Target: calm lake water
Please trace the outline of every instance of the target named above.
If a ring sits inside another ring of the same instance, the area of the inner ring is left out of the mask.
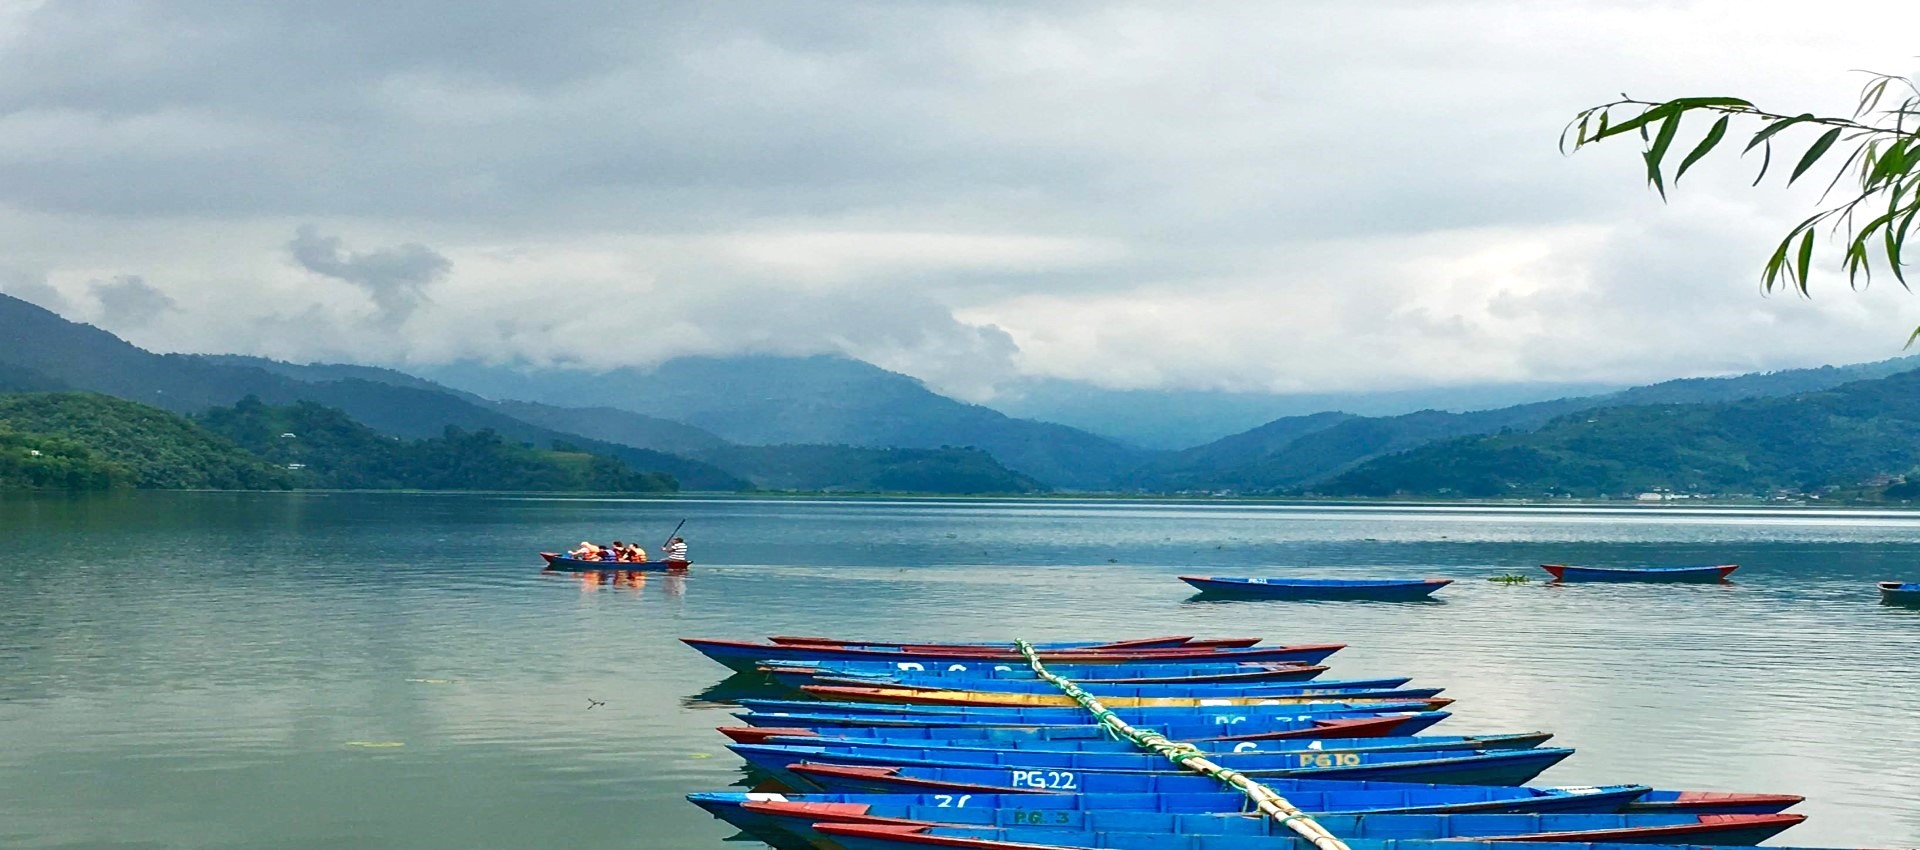
[[[1776,843],[1839,846],[1920,845],[1920,690],[1914,679],[1920,612],[1881,607],[1871,581],[1920,575],[1920,514],[1795,510],[1417,508],[1009,501],[604,500],[390,494],[138,494],[107,498],[8,498],[0,502],[0,848],[721,848],[730,831],[680,799],[688,791],[723,788],[741,775],[716,732],[727,711],[701,698],[726,672],[675,641],[678,635],[746,637],[777,633],[968,639],[1260,634],[1281,642],[1345,641],[1334,676],[1410,674],[1460,700],[1437,735],[1546,729],[1580,753],[1541,779],[1558,785],[1639,781],[1666,788],[1798,792],[1811,819]],[[1195,603],[1174,576],[1183,572],[1461,578],[1430,604]],[[533,553],[595,538],[658,540],[682,517],[698,566],[692,576],[619,584],[543,574]],[[1483,578],[1543,562],[1744,564],[1733,586],[1496,586]]]

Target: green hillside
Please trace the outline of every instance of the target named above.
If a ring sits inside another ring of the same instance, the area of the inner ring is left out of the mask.
[[[470,432],[449,425],[438,438],[404,440],[380,434],[341,412],[309,401],[273,408],[250,396],[231,408],[214,408],[196,418],[200,424],[279,466],[287,467],[303,487],[387,489],[638,492],[666,492],[678,489],[675,480],[661,473],[635,472],[615,458],[587,453],[561,443],[553,449],[540,449],[510,441],[491,431]]]
[[[1557,419],[1537,430],[1451,440],[1374,460],[1309,489],[1316,494],[1343,496],[1462,496],[1466,497],[1615,496],[1659,490],[1696,494],[1735,495],[1818,491],[1824,488],[1864,488],[1920,469],[1920,372],[1905,372],[1892,377],[1846,384],[1830,390],[1726,403],[1640,406],[1593,410]]]
[[[9,487],[37,486],[70,489],[96,489],[118,485],[157,489],[285,489],[293,484],[291,475],[182,417],[155,408],[97,394],[68,392],[0,395],[0,428],[10,435],[5,453],[13,459],[5,479]]]
[[[1680,379],[1603,395],[1565,399],[1460,413],[1430,410],[1389,417],[1356,417],[1337,414],[1285,418],[1237,435],[1159,459],[1123,479],[1129,487],[1150,491],[1223,490],[1254,493],[1317,488],[1319,484],[1369,460],[1449,439],[1513,430],[1528,431],[1577,412],[1639,405],[1720,402],[1787,396],[1910,371],[1920,366],[1920,358],[1910,357],[1864,364],[1778,371],[1722,378]]]

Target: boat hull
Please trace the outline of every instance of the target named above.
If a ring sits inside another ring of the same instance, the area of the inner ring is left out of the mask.
[[[876,683],[910,683],[927,687],[972,687],[975,682],[1018,683],[1027,686],[1057,687],[1041,679],[1026,665],[904,662],[884,664],[856,663],[793,664],[761,667],[761,671],[778,682],[795,687],[828,679],[856,679]],[[1049,671],[1087,686],[1172,685],[1257,685],[1310,682],[1329,669],[1323,665],[1275,664],[1112,665],[1059,669],[1050,666]]]
[[[958,723],[949,718],[882,718],[794,713],[738,714],[748,727],[726,727],[720,730],[730,738],[743,743],[759,742],[778,735],[831,737],[851,732],[952,736],[958,733],[995,733],[1044,735],[1057,732],[1110,738],[1110,732],[1086,718],[1040,723],[1018,721]],[[1241,716],[1231,723],[1220,723],[1213,719],[1143,721],[1135,726],[1160,733],[1173,740],[1192,742],[1341,738],[1372,736],[1410,736],[1432,727],[1449,715],[1445,712],[1413,712],[1378,716]]]
[[[1126,696],[1099,694],[1100,703],[1110,708],[1160,708],[1266,706],[1324,706],[1331,710],[1363,710],[1382,704],[1422,703],[1426,709],[1440,709],[1453,701],[1437,697],[1438,689],[1403,689],[1399,690],[1318,692],[1313,690],[1269,694],[1206,696]],[[1006,693],[986,691],[921,689],[898,687],[852,687],[825,685],[804,685],[803,692],[822,701],[905,705],[910,706],[1078,708],[1081,704],[1063,693]]]
[[[1437,590],[1453,582],[1448,579],[1390,580],[1294,579],[1269,578],[1179,576],[1181,580],[1208,596],[1301,601],[1363,601],[1402,602],[1427,600]]]
[[[970,662],[1025,663],[1023,655],[998,649],[948,648],[875,649],[825,645],[783,645],[683,637],[682,642],[721,664],[743,672],[756,671],[761,665],[774,666],[793,661]],[[1338,644],[1240,648],[1236,649],[1186,648],[1123,650],[1069,650],[1041,651],[1040,658],[1048,663],[1116,665],[1144,663],[1182,663],[1289,662],[1316,665],[1344,647]]]
[[[1726,581],[1739,565],[1722,565],[1687,567],[1613,568],[1601,568],[1554,564],[1542,564],[1541,568],[1548,572],[1559,582],[1664,583],[1716,583]]]
[[[1057,830],[1033,826],[1000,828],[926,825],[911,823],[853,823],[828,821],[815,826],[829,846],[842,850],[906,850],[935,847],[975,850],[1050,850],[1054,848],[1113,848],[1117,850],[1150,850],[1209,847],[1205,836],[1140,833],[1098,833]],[[1613,836],[1596,842],[1587,832],[1435,838],[1341,838],[1355,850],[1492,850],[1511,846],[1510,842],[1537,842],[1556,850],[1589,850],[1617,843],[1629,843],[1638,847],[1695,850],[1702,845],[1669,843],[1687,841],[1713,826],[1704,822],[1692,827],[1693,832],[1677,832],[1666,837],[1652,831],[1640,831],[1643,841]],[[1232,836],[1219,845],[1237,850],[1291,850],[1313,846],[1295,834],[1277,833],[1270,836]]]
[[[1920,607],[1920,584],[1915,584],[1889,581],[1878,584],[1882,602],[1889,605],[1912,607]]]
[[[1176,836],[1297,837],[1291,829],[1270,817],[1245,815],[1243,804],[1210,812],[1164,812],[1106,809],[1030,809],[1014,798],[1004,806],[988,806],[969,799],[964,806],[886,802],[830,803],[804,800],[749,800],[733,805],[707,803],[707,811],[774,847],[801,850],[832,845],[832,838],[813,828],[816,823],[917,825],[1001,830],[1034,827],[1060,832]],[[1801,815],[1732,815],[1569,813],[1543,814],[1413,814],[1373,811],[1364,814],[1306,810],[1324,828],[1345,840],[1474,840],[1636,843],[1702,842],[1722,846],[1753,846],[1805,820]],[[1076,837],[1072,843],[1088,842],[1085,837]]]
[[[894,750],[934,750],[1137,754],[1142,751],[1132,741],[1116,740],[1090,730],[1082,735],[1045,737],[1033,734],[938,739],[915,736],[772,736],[758,743],[778,745],[865,749],[876,754]],[[1233,740],[1188,742],[1204,753],[1296,753],[1493,751],[1538,748],[1553,737],[1550,732],[1495,735],[1305,739]]]
[[[690,562],[676,561],[626,562],[576,559],[561,554],[542,552],[541,556],[546,561],[548,570],[556,572],[632,572],[643,571],[684,572],[691,566]]]
[[[1083,784],[1105,777],[1159,777],[1198,778],[1158,754],[1067,753],[948,750],[870,750],[863,748],[731,744],[729,749],[763,772],[795,790],[814,791],[838,790],[818,786],[794,766],[805,764],[884,767],[997,768],[1013,771],[1016,782],[1032,786],[1037,780],[1039,790],[1080,791]],[[1574,752],[1567,748],[1543,748],[1509,751],[1293,753],[1257,752],[1211,754],[1210,758],[1222,765],[1253,777],[1359,779],[1417,783],[1506,786],[1521,785]]]

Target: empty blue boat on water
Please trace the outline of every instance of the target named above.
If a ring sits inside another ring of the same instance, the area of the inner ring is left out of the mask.
[[[1205,595],[1288,600],[1370,601],[1416,601],[1426,599],[1440,588],[1452,583],[1449,579],[1336,579],[1219,577],[1181,576],[1179,578]]]
[[[1329,669],[1325,666],[1290,663],[1196,663],[1188,664],[1092,665],[1048,665],[1049,671],[1077,682],[1124,684],[1254,684],[1273,682],[1300,682],[1312,680]],[[1004,662],[792,662],[760,668],[763,672],[788,685],[808,678],[837,677],[906,681],[944,682],[981,680],[1041,682],[1028,665]]]
[[[1095,722],[1082,707],[966,706],[744,699],[738,703],[751,710],[753,716],[777,713],[848,717],[851,725],[865,725],[892,718],[932,720],[938,725],[1083,725]],[[1328,702],[1214,706],[1193,705],[1113,709],[1114,715],[1131,724],[1202,720],[1221,726],[1229,726],[1264,717],[1355,716],[1387,715],[1430,711],[1430,700],[1363,703]]]
[[[988,825],[1010,815],[1058,823],[1058,812],[1076,818],[1095,812],[1171,813],[1245,813],[1246,797],[1235,790],[1188,793],[1042,794],[946,793],[921,794],[790,794],[739,792],[690,793],[687,799],[714,815],[752,833],[755,803],[798,803],[816,807],[824,815],[899,818],[932,822]],[[1632,785],[1569,789],[1520,789],[1459,786],[1406,786],[1405,790],[1385,790],[1391,783],[1324,782],[1298,779],[1279,786],[1289,801],[1310,813],[1419,813],[1442,814],[1536,813],[1617,813],[1650,788]],[[1334,790],[1309,790],[1329,785]]]
[[[948,715],[887,717],[875,715],[813,714],[802,712],[747,712],[734,715],[748,726],[724,727],[720,730],[733,740],[751,744],[778,735],[832,736],[862,733],[878,735],[926,735],[930,738],[955,737],[956,732],[1092,735],[1110,739],[1111,733],[1087,717],[1040,721],[983,718],[974,723]],[[1451,715],[1443,710],[1365,715],[1284,714],[1173,718],[1134,723],[1135,727],[1165,735],[1171,739],[1195,743],[1206,741],[1335,738],[1367,736],[1411,736],[1426,730]]]
[[[1542,568],[1560,582],[1638,582],[1661,583],[1714,583],[1725,581],[1729,575],[1738,569],[1738,565],[1684,566],[1656,566],[1625,568],[1592,567],[1556,564],[1541,564]]]
[[[1028,785],[1037,782],[1042,790],[1078,791],[1084,778],[1103,775],[1194,776],[1159,754],[938,749],[876,749],[854,747],[731,744],[727,747],[752,765],[795,790],[835,790],[816,786],[792,767],[801,763],[886,767],[1005,768],[1026,776]],[[1264,752],[1214,753],[1208,758],[1249,776],[1384,780],[1401,782],[1512,786],[1521,785],[1574,753],[1570,748],[1543,748],[1518,750],[1433,752]]]
[[[1552,733],[1531,732],[1494,735],[1373,737],[1369,738],[1294,739],[1192,742],[1199,751],[1208,753],[1377,752],[1427,752],[1524,749],[1539,747],[1552,738]],[[891,750],[987,750],[1052,752],[1056,753],[1085,752],[1139,754],[1141,750],[1131,741],[1113,739],[1110,735],[1086,735],[1075,737],[1043,737],[1028,729],[1026,735],[937,739],[915,736],[771,736],[756,742],[778,745],[866,748],[879,753]]]
[[[1416,700],[1434,698],[1443,692],[1441,688],[1407,688],[1410,677],[1239,684],[1149,684],[1143,685],[1100,683],[1088,685],[1101,699],[1167,697],[1288,697],[1319,696],[1329,698]],[[1046,681],[941,679],[896,681],[862,677],[802,677],[783,681],[776,673],[776,681],[815,693],[810,686],[831,686],[861,688],[913,688],[918,690],[1005,694],[1039,694],[1056,696],[1061,693],[1058,686]]]
[[[763,666],[776,666],[793,661],[842,661],[948,663],[952,662],[1025,663],[1025,659],[1013,650],[992,646],[871,647],[839,645],[773,644],[683,637],[681,641],[713,660],[738,671],[751,672]],[[1340,644],[1231,648],[1208,646],[1178,646],[1169,648],[1115,649],[1096,647],[1039,651],[1044,662],[1086,665],[1131,665],[1141,663],[1194,663],[1281,662],[1317,664],[1344,647]]]
[[[1462,811],[1457,804],[1474,803],[1481,807],[1468,811],[1521,812],[1567,811],[1576,812],[1680,812],[1696,814],[1763,814],[1784,811],[1804,800],[1792,795],[1649,790],[1643,785],[1590,786],[1551,788],[1471,786],[1318,779],[1265,779],[1261,782],[1300,806],[1305,804],[1295,794],[1326,792],[1375,792],[1402,795],[1398,810],[1430,811],[1420,807],[1434,802],[1431,792],[1444,792],[1450,811]],[[1071,791],[1033,786],[1049,784],[1047,776],[1019,775],[1009,769],[891,767],[887,768],[801,763],[793,769],[833,794],[977,794],[1049,797],[1117,794],[1178,796],[1223,793],[1217,779],[1195,775],[1127,774],[1089,774],[1080,781],[1081,790]]]
[[[812,827],[825,836],[835,850],[916,850],[933,847],[973,850],[1056,850],[1060,848],[1110,848],[1114,850],[1313,850],[1314,844],[1292,833],[1268,836],[1101,832],[1054,830],[1043,827],[990,827],[873,823],[825,822]],[[1611,850],[1618,847],[1634,850],[1698,850],[1702,845],[1625,841],[1617,838],[1602,842],[1581,841],[1582,832],[1561,834],[1455,838],[1342,838],[1352,850],[1511,850],[1513,841],[1524,841],[1529,850]]]
[[[1878,583],[1882,601],[1887,604],[1920,607],[1920,584],[1886,581]]]
[[[778,849],[793,850],[833,846],[830,838],[811,828],[817,823],[875,823],[981,827],[996,829],[1035,827],[1068,832],[1149,834],[1163,836],[1210,836],[1290,837],[1296,834],[1273,818],[1244,813],[1244,797],[1238,806],[1223,798],[1214,811],[1165,811],[1078,807],[1033,807],[1031,797],[986,796],[962,800],[946,794],[941,801],[918,802],[922,797],[819,795],[860,802],[830,802],[810,796],[777,799],[695,794],[688,798],[715,816]],[[1653,842],[1694,841],[1726,846],[1752,846],[1805,820],[1798,814],[1734,815],[1580,813],[1406,813],[1374,809],[1346,812],[1304,808],[1325,828],[1344,839],[1442,839],[1467,838],[1568,841]]]

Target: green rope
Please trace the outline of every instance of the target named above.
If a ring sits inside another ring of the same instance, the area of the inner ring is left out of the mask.
[[[1209,776],[1241,791],[1253,808],[1308,839],[1321,850],[1349,850],[1348,846],[1307,815],[1271,789],[1237,771],[1215,764],[1196,746],[1190,743],[1172,741],[1160,733],[1135,729],[1110,711],[1092,695],[1073,682],[1047,670],[1031,644],[1023,640],[1015,640],[1015,645],[1036,675],[1061,689],[1063,693],[1090,712],[1095,720],[1114,738],[1128,740],[1143,749],[1163,756],[1180,768]]]

